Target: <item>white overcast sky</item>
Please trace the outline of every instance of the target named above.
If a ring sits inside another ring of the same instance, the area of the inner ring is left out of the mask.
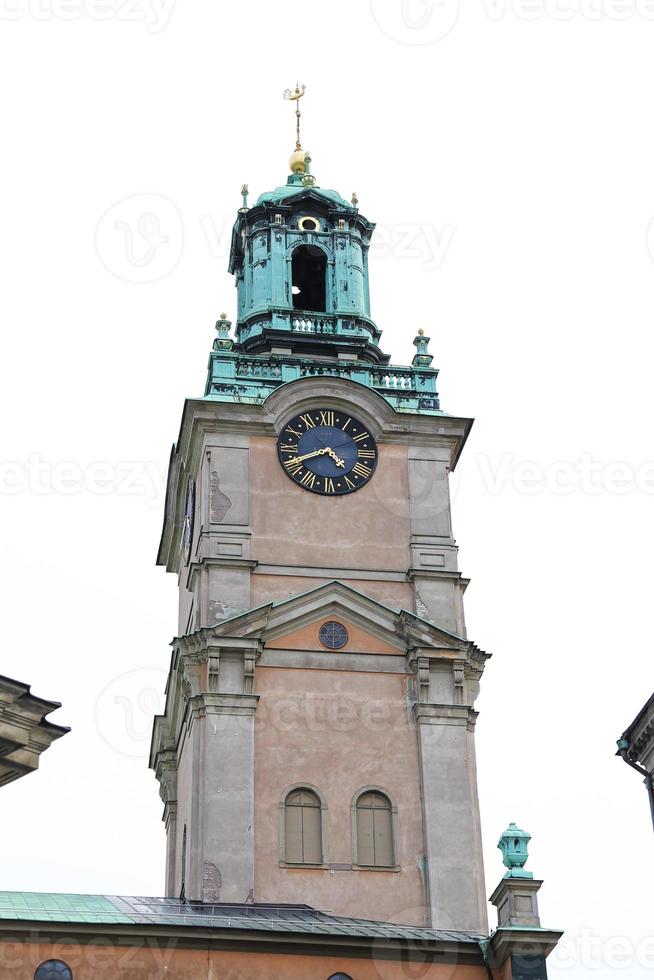
[[[642,779],[614,756],[616,739],[652,692],[652,582],[654,471],[651,406],[654,220],[654,4],[648,0],[445,0],[209,3],[198,0],[0,0],[2,353],[0,383],[2,418],[0,510],[3,639],[0,672],[31,683],[35,693],[64,703],[53,719],[74,729],[42,758],[41,771],[2,790],[1,888],[161,895],[165,839],[157,786],[146,764],[152,711],[159,707],[176,619],[176,581],[154,566],[162,516],[164,474],[185,396],[202,395],[215,318],[223,310],[235,315],[235,291],[226,270],[229,230],[246,180],[254,196],[285,181],[293,137],[293,113],[280,94],[298,78],[307,84],[305,140],[320,185],[359,195],[361,211],[380,228],[371,268],[373,312],[396,363],[408,363],[419,326],[432,337],[444,410],[477,420],[453,483],[455,520],[471,638],[494,655],[483,681],[477,742],[488,894],[502,875],[496,840],[511,819],[533,833],[531,869],[546,881],[540,895],[543,924],[568,930],[550,970],[552,978],[645,980],[654,964],[651,879],[654,841]]]

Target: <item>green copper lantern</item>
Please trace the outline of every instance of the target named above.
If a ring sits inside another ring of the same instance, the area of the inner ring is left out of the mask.
[[[498,843],[498,847],[502,852],[504,865],[508,868],[504,878],[533,878],[532,872],[524,870],[524,866],[528,858],[528,844],[531,839],[531,835],[517,827],[516,823],[510,823],[509,827],[502,835]]]

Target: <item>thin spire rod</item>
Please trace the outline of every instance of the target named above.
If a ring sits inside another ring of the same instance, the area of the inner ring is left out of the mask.
[[[296,114],[296,151],[302,150],[301,140],[300,123],[301,119],[300,100],[304,95],[307,87],[296,82],[296,87],[294,91],[287,89],[284,92],[284,98],[290,101],[294,101],[296,104],[295,116]]]

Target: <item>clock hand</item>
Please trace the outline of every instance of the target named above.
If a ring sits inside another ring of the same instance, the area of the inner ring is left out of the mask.
[[[287,462],[298,463],[311,458],[318,456],[325,455],[332,452],[329,448],[322,448],[324,449],[317,450],[301,456],[296,457]]]
[[[336,463],[340,467],[344,467],[345,465],[344,461],[337,456],[330,447],[327,447],[322,449],[314,451],[304,455],[290,459],[286,462],[295,464],[317,456],[329,455]]]
[[[336,454],[330,447],[328,451],[329,456],[335,461],[338,467],[344,468],[345,462],[339,457]]]

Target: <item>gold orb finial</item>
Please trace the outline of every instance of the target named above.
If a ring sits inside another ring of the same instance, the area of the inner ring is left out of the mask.
[[[299,149],[292,154],[289,161],[289,166],[292,173],[299,173],[303,174],[306,173],[306,167],[305,154],[303,150]]]
[[[423,328],[420,328],[418,332],[419,336],[424,336],[425,334],[425,332]]]

